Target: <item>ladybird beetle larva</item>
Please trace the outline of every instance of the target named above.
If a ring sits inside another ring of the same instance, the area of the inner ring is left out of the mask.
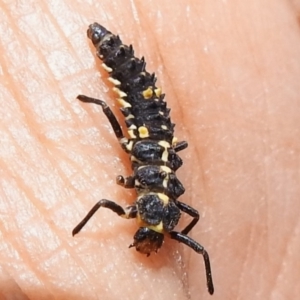
[[[199,214],[197,210],[177,199],[186,191],[174,172],[183,164],[177,153],[188,146],[186,141],[178,142],[174,135],[174,124],[171,122],[167,106],[160,88],[155,85],[156,79],[155,74],[148,73],[145,68],[146,64],[143,57],[140,59],[135,57],[132,45],[124,45],[118,36],[113,34],[98,23],[90,24],[87,34],[97,50],[97,55],[103,62],[102,66],[109,74],[109,80],[115,85],[114,90],[117,94],[121,111],[125,118],[129,138],[125,137],[118,121],[112,111],[104,101],[81,95],[77,97],[80,101],[100,105],[124,151],[129,155],[133,174],[129,177],[117,176],[117,183],[125,188],[135,188],[137,195],[136,201],[125,209],[113,201],[105,199],[98,201],[85,217],[73,230],[73,236],[79,232],[100,207],[106,207],[122,217],[128,219],[136,218],[139,227],[134,236],[134,242],[128,247],[135,247],[137,251],[149,256],[151,252],[157,252],[164,242],[164,235],[169,235],[173,239],[188,246],[203,256],[205,267],[208,291],[212,295],[214,291],[209,256],[204,247],[187,235],[199,220]],[[180,232],[174,230],[181,216],[181,211],[192,217],[192,221]]]

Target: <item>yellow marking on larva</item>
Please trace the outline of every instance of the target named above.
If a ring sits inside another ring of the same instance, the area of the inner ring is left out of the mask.
[[[148,166],[146,165],[141,165],[143,166],[139,166],[138,169],[139,170],[143,169],[144,168]]]
[[[138,179],[135,179],[135,184],[136,186],[140,186],[140,183]]]
[[[131,141],[127,143],[126,148],[128,151],[131,151],[133,147],[133,141]]]
[[[160,170],[161,170],[167,173],[168,174],[170,174],[172,172],[170,168],[166,166],[160,166]],[[169,176],[166,176],[164,180],[163,181],[163,187],[166,188],[168,187]]]
[[[134,119],[134,115],[131,114],[129,115],[125,118],[125,120]]]
[[[163,116],[164,116],[164,113],[161,111],[159,111],[159,114]]]
[[[132,129],[137,129],[136,125],[132,124],[131,126],[130,124],[130,127],[128,129],[134,130]]]
[[[157,225],[147,226],[148,228],[154,231],[159,233],[163,233],[164,231],[163,227],[163,223],[161,222]]]
[[[120,144],[125,145],[127,146],[128,144],[128,139],[125,137],[124,137],[119,140]]]
[[[168,129],[166,125],[161,125],[161,127],[163,130],[167,130]]]
[[[160,166],[160,170],[161,170],[167,173],[168,174],[172,172],[172,171],[169,167],[165,166]]]
[[[122,83],[118,80],[114,78],[110,77],[107,79],[113,84],[116,86],[122,85],[120,84]]]
[[[136,162],[140,163],[142,162],[135,157],[136,156],[131,155],[130,158],[132,162]]]
[[[168,160],[168,148],[170,148],[170,144],[168,142],[164,141],[160,141],[158,144],[163,147],[164,147],[164,153],[163,151],[161,159],[165,162],[169,161]]]
[[[166,195],[161,193],[157,193],[157,195],[159,198],[159,199],[163,201],[165,207],[169,202],[169,197]]]
[[[115,87],[114,86],[113,90],[116,94],[117,93],[120,98],[123,98],[127,96],[127,94],[121,90]]]
[[[134,130],[128,130],[128,135],[129,133],[130,138],[134,139],[138,137],[134,134]]]
[[[121,107],[125,108],[132,107],[130,103],[126,102],[124,99],[120,98],[117,99],[117,100],[121,106]]]
[[[114,70],[113,69],[109,67],[104,63],[102,63],[102,66],[104,69],[105,70],[109,73],[110,73]]]
[[[148,129],[144,126],[140,126],[138,129],[139,133],[139,137],[141,138],[145,138],[149,137],[149,133]]]
[[[153,92],[152,87],[148,87],[147,89],[142,92],[144,99],[149,99],[153,96]]]
[[[112,37],[113,37],[113,34],[111,34],[107,33],[101,40],[99,44],[101,45]]]
[[[167,176],[166,179],[164,179],[163,183],[163,187],[166,188],[168,187],[168,182],[169,178]]]
[[[175,146],[177,143],[178,142],[178,138],[177,137],[173,137],[172,142],[172,146]]]
[[[154,90],[156,96],[159,97],[161,96],[162,90],[161,88],[156,88],[155,91]]]
[[[170,148],[170,144],[167,142],[162,140],[161,142],[160,140],[158,144],[163,147],[166,148]]]

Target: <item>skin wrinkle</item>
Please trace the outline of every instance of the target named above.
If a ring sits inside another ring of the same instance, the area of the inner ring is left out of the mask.
[[[103,197],[125,206],[134,201],[134,193],[111,184],[118,174],[130,175],[129,163],[126,156],[118,146],[107,121],[100,108],[80,103],[74,98],[80,93],[105,100],[123,123],[113,91],[106,92],[110,85],[91,44],[86,37],[87,26],[94,21],[100,22],[134,47],[137,56],[145,56],[149,71],[156,73],[170,108],[172,121],[176,124],[174,135],[189,142],[189,148],[180,153],[185,162],[177,175],[187,189],[180,199],[199,210],[201,217],[191,236],[209,251],[216,292],[213,299],[296,299],[300,292],[300,287],[294,282],[299,276],[297,265],[299,249],[299,184],[299,113],[299,36],[298,11],[286,6],[284,1],[246,2],[189,1],[185,3],[171,3],[162,1],[142,2],[119,1],[113,5],[107,0],[86,3],[65,1],[62,10],[59,3],[34,2],[34,9],[26,7],[31,2],[20,4],[0,3],[0,13],[6,17],[0,26],[1,71],[0,76],[0,94],[1,140],[0,223],[1,238],[0,249],[1,276],[0,287],[2,298],[39,299],[151,299],[155,296],[164,299],[206,299],[212,299],[206,290],[202,258],[186,247],[167,239],[160,252],[147,258],[127,248],[136,229],[135,222],[122,219],[104,209],[98,212],[79,235],[72,239],[71,231],[95,202]],[[28,12],[40,20],[46,19],[54,30],[46,49],[37,38],[37,31],[42,38],[45,25],[25,27],[30,18]],[[29,75],[40,66],[44,69],[41,81],[37,72],[31,76],[38,83],[32,91]],[[36,216],[17,229],[20,214]],[[7,280],[17,283],[7,290],[1,287]],[[66,52],[70,55],[70,67],[63,68]],[[53,234],[62,244],[53,251]],[[12,187],[19,184],[15,191],[7,191],[4,181]],[[27,49],[34,51],[30,61],[25,57]],[[45,55],[59,52],[49,63]],[[174,255],[183,262],[185,269],[179,268]],[[67,19],[71,24],[65,31],[61,24]],[[54,79],[53,70],[58,70],[61,80]],[[38,282],[32,276],[33,271],[43,282]],[[184,272],[189,280],[186,286],[183,282]],[[24,128],[31,134],[30,140],[24,133]],[[157,72],[164,61],[163,73]],[[181,228],[190,220],[185,217]],[[37,232],[35,236],[28,235],[31,230]],[[14,53],[10,41],[16,44]],[[22,33],[19,28],[22,17]],[[13,194],[14,199],[6,205]]]

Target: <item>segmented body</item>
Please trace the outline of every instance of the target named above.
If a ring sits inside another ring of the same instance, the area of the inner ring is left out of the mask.
[[[173,202],[184,192],[184,188],[177,178],[174,171],[183,164],[173,147],[176,142],[173,135],[175,125],[171,122],[167,106],[160,88],[155,86],[156,76],[146,71],[144,58],[140,59],[134,56],[133,48],[123,44],[118,36],[114,35],[98,24],[92,28],[93,34],[91,38],[97,49],[97,55],[103,62],[103,67],[109,74],[109,80],[115,85],[114,90],[118,95],[118,99],[128,129],[129,139],[121,142],[131,159],[133,172],[134,186],[139,196],[137,203],[139,220],[146,225],[150,225],[154,230],[162,233],[164,230],[171,231],[178,222],[181,212]],[[97,32],[102,34],[100,41]]]
[[[134,52],[132,46],[128,46],[123,44],[118,36],[114,35],[98,24],[94,28],[94,36],[97,29],[101,31],[102,37],[100,43],[96,41],[97,55],[103,62],[103,67],[110,75],[109,79],[115,86],[114,90],[118,95],[118,100],[127,125],[131,143],[129,142],[126,148],[131,155],[131,159],[134,168],[138,165],[148,164],[167,165],[174,171],[182,165],[181,159],[172,150],[173,145],[178,141],[173,135],[175,126],[171,121],[169,115],[170,109],[168,109],[160,88],[155,85],[156,80],[155,73],[151,74],[145,70],[146,64],[143,57],[140,59],[134,56]]]
[[[213,294],[213,287],[208,254],[203,247],[187,235],[199,220],[199,213],[187,204],[182,203],[178,199],[185,191],[181,183],[176,176],[175,172],[182,164],[182,160],[176,153],[186,148],[188,144],[184,141],[178,143],[174,135],[174,124],[171,122],[167,106],[160,88],[155,85],[156,77],[145,70],[146,65],[144,59],[135,57],[132,46],[127,46],[123,44],[118,36],[113,34],[98,23],[93,23],[89,28],[87,33],[97,50],[97,55],[103,62],[102,66],[109,74],[109,80],[115,85],[114,90],[118,96],[118,101],[125,119],[129,138],[125,137],[117,120],[110,109],[104,101],[80,95],[78,99],[84,102],[89,102],[101,105],[105,114],[112,125],[115,134],[124,150],[128,153],[130,157],[133,174],[125,179],[122,175],[117,177],[117,183],[127,188],[134,188],[137,193],[137,198],[134,204],[124,209],[113,201],[102,199],[95,205],[87,215],[73,230],[73,235],[78,233],[96,211],[101,207],[109,208],[120,216],[126,218],[136,218],[140,226],[134,237],[134,241],[129,247],[135,247],[137,251],[149,255],[152,251],[156,252],[163,245],[164,234],[168,234],[171,238],[187,245],[197,252],[203,255],[206,269],[207,281],[209,292]],[[181,232],[173,231],[180,218],[181,210],[194,218]]]
[[[118,99],[121,105],[121,110],[125,117],[129,135],[132,140],[136,140],[147,139],[153,141],[164,141],[171,144],[173,140],[173,132],[174,124],[170,123],[169,110],[166,106],[166,102],[163,101],[164,97],[161,93],[161,89],[155,86],[156,79],[154,74],[150,74],[145,69],[146,65],[144,58],[140,59],[134,56],[134,52],[132,46],[127,46],[123,44],[118,36],[114,35],[102,28],[101,32],[105,35],[97,46],[97,55],[103,61],[103,65],[110,75],[111,82],[116,86],[114,89],[117,93],[119,97]]]

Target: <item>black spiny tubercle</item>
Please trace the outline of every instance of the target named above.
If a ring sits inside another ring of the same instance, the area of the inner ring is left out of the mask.
[[[134,242],[128,247],[135,247],[137,251],[147,255],[158,250],[162,246],[165,233],[173,239],[186,245],[198,253],[203,255],[205,265],[208,291],[212,295],[214,290],[208,253],[202,246],[187,235],[199,220],[199,214],[197,210],[178,200],[185,190],[181,183],[177,178],[175,172],[183,163],[177,153],[187,147],[187,141],[178,142],[174,135],[174,125],[171,121],[169,115],[170,110],[167,106],[160,88],[155,85],[156,79],[155,74],[151,74],[146,71],[144,58],[140,59],[134,56],[134,51],[131,45],[124,45],[118,36],[113,34],[98,23],[90,24],[87,34],[96,48],[98,57],[103,61],[102,65],[109,74],[109,80],[115,85],[114,90],[117,94],[122,113],[124,115],[129,138],[125,137],[118,121],[109,107],[104,101],[81,95],[77,97],[81,101],[100,105],[109,121],[123,149],[129,154],[133,173],[130,177],[117,176],[117,183],[126,188],[134,188],[137,193],[137,198],[133,205],[123,208],[113,201],[103,199],[97,202],[82,221],[73,230],[73,235],[78,233],[100,207],[106,207],[122,217],[127,219],[136,218],[138,222],[139,228],[134,236]],[[194,219],[180,232],[174,231],[182,212],[186,213]]]

